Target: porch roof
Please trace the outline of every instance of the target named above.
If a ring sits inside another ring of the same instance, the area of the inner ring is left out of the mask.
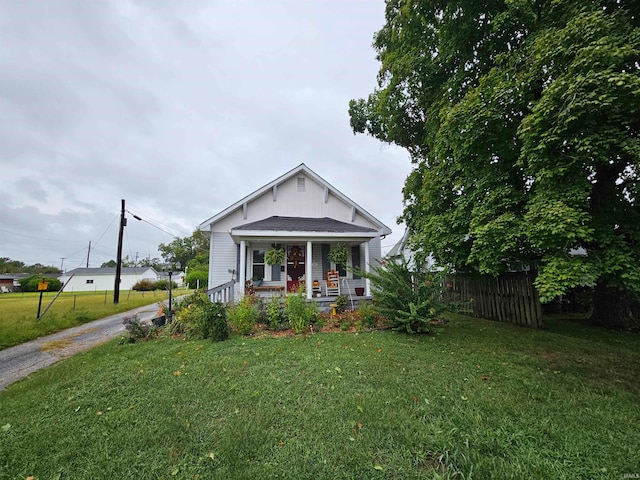
[[[279,238],[309,238],[363,240],[368,240],[379,235],[378,230],[371,228],[339,221],[328,217],[318,218],[273,216],[265,219],[232,228],[231,235],[235,238],[257,237],[264,239]]]

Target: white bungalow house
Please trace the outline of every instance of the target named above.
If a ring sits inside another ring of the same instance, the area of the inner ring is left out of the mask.
[[[368,271],[370,265],[382,260],[381,238],[392,233],[389,228],[314,172],[303,163],[201,223],[198,228],[210,236],[209,275],[209,293],[212,299],[229,300],[225,289],[233,288],[232,296],[239,299],[244,293],[245,281],[252,279],[261,280],[256,293],[295,291],[303,283],[308,298],[340,295],[370,296],[370,282],[342,266],[333,264],[329,259],[329,252],[338,245],[347,246],[349,253],[348,266]],[[279,265],[265,264],[265,253],[271,248],[281,248],[286,252],[284,261]],[[327,290],[326,273],[330,270],[340,270],[339,292]]]
[[[114,290],[115,283],[116,267],[107,267],[105,268],[79,268],[66,272],[58,278],[63,285],[70,279],[69,283],[65,288],[66,292]],[[150,267],[124,267],[121,269],[120,282],[120,290],[129,290],[140,280],[147,279],[153,282],[158,281],[158,274],[154,268]]]

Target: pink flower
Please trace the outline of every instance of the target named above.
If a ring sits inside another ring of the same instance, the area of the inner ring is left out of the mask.
[[[430,286],[431,285],[431,281],[428,280],[425,282],[426,286]]]

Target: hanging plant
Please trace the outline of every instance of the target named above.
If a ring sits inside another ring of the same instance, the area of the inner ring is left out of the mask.
[[[265,263],[269,265],[281,265],[284,261],[285,257],[285,253],[284,249],[278,248],[270,248],[265,254]]]
[[[343,244],[338,244],[329,252],[328,257],[329,260],[337,265],[347,266],[349,255],[349,251],[347,247]]]

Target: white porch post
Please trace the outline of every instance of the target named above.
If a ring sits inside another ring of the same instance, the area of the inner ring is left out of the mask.
[[[370,270],[370,261],[369,242],[365,242],[365,270],[366,274],[369,274]],[[365,279],[365,293],[366,297],[371,295],[370,286],[370,280],[367,275]]]
[[[312,242],[307,240],[306,249],[305,274],[305,279],[307,299],[311,299],[312,297]]]
[[[244,290],[246,279],[246,241],[241,239],[240,246],[240,266],[237,278],[239,283],[238,298],[243,298],[244,294]]]
[[[209,235],[210,235],[209,256],[209,262],[208,285],[208,289],[212,289],[215,285],[213,284],[214,280],[214,276],[213,272],[214,266],[214,238],[213,231],[210,230]]]

